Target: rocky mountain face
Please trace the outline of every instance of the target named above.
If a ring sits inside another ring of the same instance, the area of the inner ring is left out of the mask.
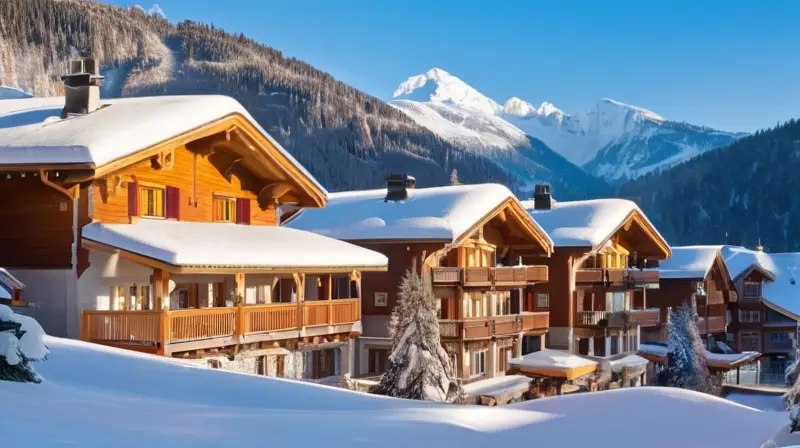
[[[638,202],[659,230],[671,244],[733,244],[754,248],[760,241],[770,252],[799,251],[800,245],[800,175],[800,121],[792,120],[783,125],[739,140],[724,148],[705,153],[694,159],[658,173],[652,173],[622,185],[619,193]]]
[[[434,68],[424,74],[411,77],[396,89],[392,104],[408,113],[416,122],[448,140],[475,149],[507,149],[528,147],[526,136],[535,139],[590,175],[615,185],[655,170],[664,169],[712,149],[727,145],[742,135],[667,120],[652,111],[605,98],[588,111],[572,115],[567,114],[547,101],[537,107],[517,97],[512,97],[501,105],[458,78],[441,69]],[[588,181],[586,187],[593,190]]]
[[[0,84],[8,95],[20,95],[19,90],[38,96],[60,95],[64,92],[59,76],[66,73],[69,60],[81,53],[91,53],[102,62],[101,73],[106,77],[102,95],[106,97],[216,93],[230,95],[242,103],[267,131],[277,139],[331,191],[379,187],[389,172],[405,172],[415,175],[419,186],[445,185],[455,170],[463,183],[501,182],[520,192],[528,183],[493,160],[447,141],[416,123],[400,110],[334,79],[331,75],[240,35],[236,36],[210,26],[187,21],[174,26],[156,14],[149,14],[140,8],[122,8],[81,0],[1,0],[0,5]]]

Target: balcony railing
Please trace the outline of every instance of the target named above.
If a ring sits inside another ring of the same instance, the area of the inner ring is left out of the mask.
[[[620,328],[640,326],[653,326],[658,325],[660,317],[660,311],[657,309],[648,309],[646,310],[612,311],[580,311],[576,312],[575,325],[582,326],[603,326],[613,328]]]
[[[353,323],[360,320],[360,299],[338,299],[327,301],[311,301],[298,303],[280,303],[248,306],[161,311],[81,311],[81,339],[86,341],[162,347],[167,344],[225,337],[238,337],[317,326]]]
[[[793,342],[791,339],[777,342],[773,342],[769,340],[769,336],[767,334],[766,351],[771,352],[791,352],[793,349]]]
[[[635,288],[648,287],[652,286],[657,287],[660,278],[658,271],[642,271],[635,269],[615,269],[593,268],[576,269],[575,278],[576,285],[604,287],[622,287]]]
[[[726,331],[726,324],[724,316],[709,316],[706,318],[700,317],[697,322],[698,330],[700,334],[706,334],[721,333]]]
[[[548,282],[548,266],[513,266],[511,267],[468,267],[464,268],[448,267],[432,268],[432,283],[437,286],[460,285],[466,287],[485,287],[490,286],[523,287],[529,283]]]
[[[578,311],[576,314],[576,325],[594,326],[601,325],[601,323],[608,323],[608,312],[604,311]]]
[[[472,339],[484,339],[496,336],[512,335],[527,331],[546,330],[549,326],[549,312],[539,312],[531,313],[527,312],[522,314],[502,316],[471,318],[466,318],[462,320],[439,320],[441,338]]]
[[[657,326],[660,322],[660,308],[651,308],[653,309],[630,310],[630,324],[634,326],[642,326],[646,327],[651,326]]]

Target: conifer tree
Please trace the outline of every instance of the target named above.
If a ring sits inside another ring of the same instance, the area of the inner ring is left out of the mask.
[[[709,370],[704,346],[697,327],[695,308],[685,302],[670,313],[667,365],[660,374],[658,383],[663,386],[683,388],[708,393],[714,393],[714,385]]]
[[[458,177],[458,172],[455,168],[451,171],[450,175],[450,179],[449,184],[454,186],[455,185],[461,185],[461,183]]]
[[[49,352],[43,342],[44,332],[39,324],[31,317],[18,315],[5,305],[0,305],[0,380],[19,382],[41,383],[41,377],[30,367],[30,362],[43,360]]]
[[[459,387],[455,379],[449,357],[441,344],[439,326],[433,294],[425,285],[416,272],[408,271],[400,283],[398,295],[398,303],[392,313],[389,329],[392,342],[392,350],[388,360],[389,364],[388,371],[382,376],[375,393],[400,398],[440,402],[451,402],[459,395]]]

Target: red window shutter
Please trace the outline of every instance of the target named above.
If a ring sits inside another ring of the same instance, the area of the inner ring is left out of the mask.
[[[167,186],[165,187],[166,193],[166,218],[171,219],[180,220],[180,192],[179,188]]]
[[[139,203],[138,198],[138,185],[134,182],[128,182],[128,218],[134,217],[139,215],[138,206]]]
[[[249,225],[251,221],[250,199],[240,198],[236,198],[236,223]]]

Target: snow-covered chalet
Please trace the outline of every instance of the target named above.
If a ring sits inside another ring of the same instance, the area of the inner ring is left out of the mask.
[[[544,229],[554,242],[554,251],[552,257],[543,260],[549,267],[549,282],[532,286],[532,311],[549,311],[551,320],[547,344],[549,348],[564,350],[574,354],[606,357],[638,351],[640,326],[658,325],[660,311],[648,307],[647,291],[659,287],[659,272],[644,268],[657,266],[658,261],[671,257],[671,248],[634,202],[621,199],[603,199],[563,202],[554,200],[549,185],[536,185],[534,199],[522,202],[537,223]]]
[[[552,241],[505,186],[493,184],[416,188],[412,176],[391,175],[384,189],[329,194],[328,207],[302,210],[287,222],[287,226],[350,242],[385,254],[389,260],[388,272],[365,273],[363,279],[363,335],[357,339],[357,374],[366,376],[382,374],[386,370],[391,344],[387,328],[399,283],[408,269],[416,270],[431,287],[438,303],[442,344],[451,356],[458,377],[466,383],[503,375],[509,368],[509,361],[525,352],[542,349],[549,324],[549,310],[533,311],[525,295],[526,287],[547,282],[548,270],[544,263],[552,251]],[[520,263],[523,255],[529,260],[527,265]]]
[[[327,191],[232,98],[221,96],[191,96],[101,99],[98,91],[102,81],[93,58],[75,60],[65,80],[66,97],[0,101],[0,190],[4,199],[0,263],[25,284],[26,299],[33,305],[24,311],[38,319],[50,334],[168,356],[187,358],[216,367],[295,378],[322,378],[351,372],[353,338],[361,332],[361,276],[364,271],[386,271],[388,261],[384,255],[328,237],[279,226],[279,212],[287,203],[308,208],[325,207]]]
[[[660,325],[644,329],[641,339],[650,342],[667,342],[667,322],[670,309],[680,306],[684,302],[695,306],[698,314],[698,331],[705,338],[709,349],[714,347],[714,341],[725,342],[729,305],[736,302],[738,297],[722,254],[722,246],[707,245],[672,247],[672,257],[661,262],[658,268],[660,283],[659,289],[651,291],[647,297],[648,306],[657,307],[660,312]]]

